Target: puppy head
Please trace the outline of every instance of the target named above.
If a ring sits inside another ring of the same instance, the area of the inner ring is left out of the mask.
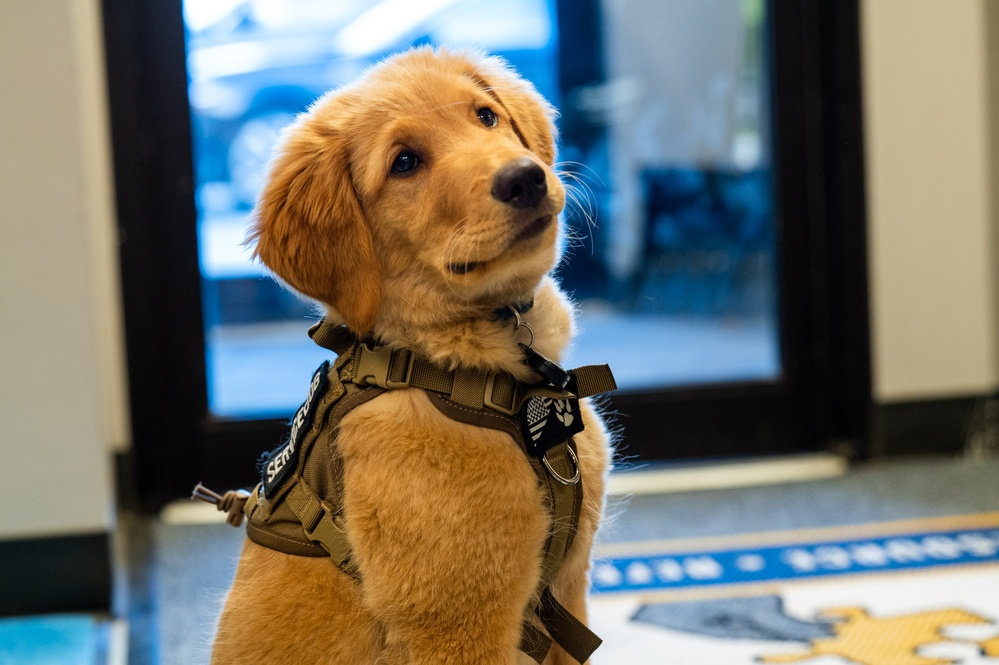
[[[554,111],[532,87],[497,59],[421,48],[387,59],[353,84],[325,95],[286,132],[257,207],[250,241],[256,241],[256,255],[289,286],[325,305],[361,335],[394,318],[396,324],[420,308],[460,316],[478,308],[484,310],[529,299],[538,283],[555,263],[558,216],[564,204],[564,189],[553,171],[555,148]]]

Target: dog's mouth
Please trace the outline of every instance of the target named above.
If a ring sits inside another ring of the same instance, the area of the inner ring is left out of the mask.
[[[482,262],[464,262],[462,263],[452,263],[447,266],[450,272],[457,275],[463,275],[474,271],[482,265]]]
[[[508,248],[529,240],[544,233],[551,225],[553,220],[553,216],[548,215],[536,218],[524,227],[509,243]],[[451,274],[458,275],[465,275],[479,270],[486,265],[487,261],[465,261],[447,264],[447,269]]]
[[[516,244],[530,239],[539,235],[549,228],[552,222],[552,216],[542,216],[532,221],[519,232],[515,237],[512,244]]]

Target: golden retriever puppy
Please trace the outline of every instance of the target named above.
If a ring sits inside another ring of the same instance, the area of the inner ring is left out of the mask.
[[[535,332],[534,349],[557,362],[573,333],[573,309],[549,275],[558,257],[559,218],[566,194],[554,170],[554,110],[534,89],[496,58],[422,48],[386,59],[356,82],[325,95],[285,133],[255,213],[256,254],[284,283],[325,306],[328,318],[344,323],[355,335],[392,348],[408,349],[443,367],[506,372],[524,381],[537,381],[518,342],[528,342],[526,334],[495,315],[505,305],[535,301],[523,318]],[[505,664],[534,662],[518,649],[525,609],[538,592],[544,545],[553,526],[545,492],[523,451],[504,432],[457,422],[434,408],[424,389],[389,390],[351,411],[341,422],[338,441],[343,465],[343,513],[357,579],[324,558],[288,555],[247,541],[221,617],[213,653],[214,663]],[[601,517],[608,448],[606,429],[590,405],[582,401],[583,432],[575,436],[584,491],[578,530],[550,588],[555,598],[584,623],[590,548]],[[544,663],[576,662],[554,644]]]

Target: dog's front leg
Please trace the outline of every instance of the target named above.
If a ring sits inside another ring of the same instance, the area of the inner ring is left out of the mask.
[[[385,627],[387,646],[381,662],[427,665],[513,665],[518,662],[518,647],[525,608],[539,581],[541,552],[548,525],[536,476],[520,451],[507,435],[450,421],[435,410],[421,391],[398,391],[384,395],[351,413],[341,424],[340,444],[344,459],[345,514],[349,537],[360,573],[365,604]]]
[[[240,665],[246,663],[265,663],[269,665],[355,664],[373,663],[382,643],[381,628],[364,608],[356,583],[325,558],[294,556],[268,549],[247,539],[236,575],[221,617],[211,659],[212,665]]]

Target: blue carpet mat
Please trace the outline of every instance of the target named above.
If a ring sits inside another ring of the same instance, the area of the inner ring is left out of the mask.
[[[999,513],[883,525],[879,524],[829,529],[672,543],[651,543],[620,546],[604,550],[646,550],[598,558],[594,563],[592,594],[685,591],[701,588],[760,585],[833,576],[879,572],[893,573],[939,567],[999,562]]]
[[[589,624],[605,640],[594,662],[636,665],[756,665],[760,663],[800,663],[812,665],[999,665],[999,512],[940,519],[667,542],[622,544],[607,548],[594,565]]]
[[[0,665],[96,665],[100,641],[101,622],[91,615],[47,615],[0,619]]]

